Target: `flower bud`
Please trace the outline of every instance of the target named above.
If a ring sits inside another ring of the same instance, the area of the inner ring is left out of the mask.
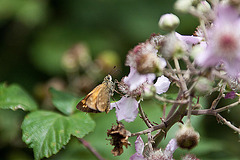
[[[165,39],[163,41],[163,45],[161,49],[160,47],[160,51],[163,57],[163,58],[168,59],[173,58],[171,57],[176,57],[180,58],[181,57],[185,54],[187,49],[185,44],[181,40],[176,37],[175,33],[168,33],[170,34],[166,35]]]
[[[144,87],[143,98],[146,99],[152,98],[156,93],[156,89],[154,85],[151,85],[148,84],[144,85]]]
[[[161,17],[158,24],[160,28],[166,31],[174,31],[178,26],[180,22],[179,18],[175,15],[173,14],[166,14],[162,16]]]
[[[211,9],[211,8],[210,4],[206,1],[201,1],[197,6],[197,10],[201,13],[208,13]]]
[[[198,144],[200,137],[199,133],[195,131],[193,127],[192,127],[190,123],[187,123],[183,125],[181,123],[180,127],[181,128],[177,131],[176,136],[177,143],[180,148],[187,149],[191,149],[193,148]]]
[[[174,5],[174,8],[178,11],[184,13],[188,12],[190,8],[191,6],[192,8],[192,0],[177,0]]]
[[[197,96],[202,96],[207,94],[211,92],[212,90],[212,82],[206,78],[200,78],[197,82],[194,88],[195,91]]]

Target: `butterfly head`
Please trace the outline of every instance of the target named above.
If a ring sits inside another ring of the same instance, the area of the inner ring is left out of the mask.
[[[104,79],[104,82],[111,82],[112,80],[112,79],[111,75],[107,75]]]

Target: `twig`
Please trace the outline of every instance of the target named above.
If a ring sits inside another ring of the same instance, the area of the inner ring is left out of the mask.
[[[187,86],[183,77],[182,74],[178,74],[179,80],[181,87],[180,87],[182,90],[185,98],[186,97],[188,96],[187,90]],[[174,63],[177,71],[180,72],[181,68],[180,70],[180,66],[177,58],[176,57],[172,58],[174,59]]]
[[[213,109],[214,110],[223,96],[223,92],[226,86],[226,83],[224,83],[220,90],[218,97],[212,102],[211,109]]]
[[[169,78],[170,80],[178,82],[179,80],[177,76],[175,75],[171,75],[173,74],[165,70],[163,72],[165,76]]]
[[[171,109],[168,114],[166,118],[167,119],[168,119],[173,115],[177,108],[179,104],[175,103],[174,103],[171,108]],[[179,100],[182,95],[182,91],[180,89],[177,97],[176,100],[176,101]]]
[[[240,105],[240,100],[239,100],[236,102],[231,104],[220,108],[215,110],[215,111],[219,113],[223,111],[227,110],[233,107],[238,105],[239,103]]]
[[[186,64],[187,64],[187,68],[192,72],[197,73],[198,72],[194,66],[189,59],[189,57],[185,56],[183,56],[183,59]]]
[[[139,102],[139,106],[138,106],[141,117],[145,123],[148,127],[149,128],[153,127],[152,126],[150,122],[145,115],[143,110],[142,109],[141,105],[140,104]]]
[[[79,141],[91,152],[92,152],[95,157],[100,160],[104,160],[104,158],[102,158],[98,152],[85,140],[81,138],[78,138]]]
[[[187,70],[181,70],[180,72],[175,69],[165,69],[167,68],[163,69],[167,72],[169,72],[173,74],[184,74],[189,71]]]
[[[155,98],[160,101],[163,102],[175,104],[186,104],[190,101],[186,100],[173,100],[167,99],[163,97],[158,96],[160,95],[155,95]]]
[[[228,121],[219,114],[217,114],[216,117],[220,119],[223,123],[235,131],[240,134],[240,129],[235,126],[231,124],[232,123]]]

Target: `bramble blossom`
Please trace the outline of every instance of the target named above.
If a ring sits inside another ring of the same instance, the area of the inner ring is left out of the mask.
[[[239,15],[236,9],[232,7],[225,5],[221,5],[215,8],[215,19],[211,27],[207,31],[207,39],[206,43],[205,43],[200,46],[204,48],[203,52],[199,53],[196,57],[196,61],[200,66],[207,67],[213,67],[219,64],[223,64],[228,75],[235,78],[239,76],[240,70],[240,40],[239,42],[240,36],[240,20]]]
[[[113,109],[115,106],[116,111],[116,115],[118,120],[119,121],[123,119],[128,122],[130,122],[134,121],[137,116],[138,112],[138,107],[139,103],[140,102],[135,99],[138,98],[144,93],[145,89],[148,89],[148,84],[152,85],[156,88],[156,92],[157,94],[161,94],[167,91],[170,85],[170,81],[164,76],[158,77],[158,78],[155,84],[153,84],[154,78],[155,80],[155,76],[154,73],[152,78],[150,75],[150,79],[147,75],[145,78],[145,81],[138,87],[134,90],[131,90],[128,84],[127,85],[125,81],[127,78],[127,80],[135,82],[138,80],[135,78],[130,79],[129,76],[130,78],[132,74],[131,72],[133,71],[130,71],[130,73],[128,77],[124,77],[118,86],[119,86],[119,90],[125,94],[127,95],[125,96],[124,96],[117,102],[111,103],[111,108],[109,109]]]

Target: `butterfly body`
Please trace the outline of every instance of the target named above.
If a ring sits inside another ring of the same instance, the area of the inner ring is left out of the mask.
[[[109,75],[105,77],[103,82],[92,90],[85,98],[78,103],[76,107],[80,110],[84,112],[95,113],[100,113],[105,111],[107,113],[109,112],[110,104],[110,97],[113,96],[115,88],[115,84],[116,83],[112,82],[112,77]]]

